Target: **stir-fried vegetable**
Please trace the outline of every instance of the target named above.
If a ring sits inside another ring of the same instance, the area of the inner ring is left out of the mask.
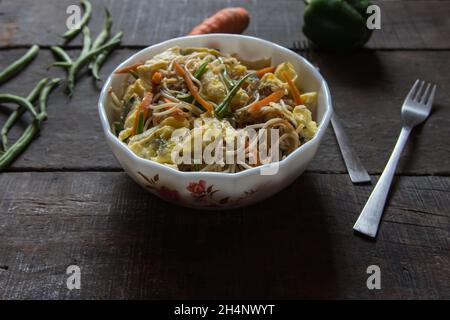
[[[263,99],[250,105],[249,110],[252,113],[257,111],[262,107],[268,105],[269,105],[270,102],[276,102],[280,100],[284,95],[284,90],[280,90],[275,92]]]
[[[139,63],[132,64],[118,69],[113,72],[116,74],[124,74],[136,71],[138,67],[144,64],[143,62],[139,62]]]
[[[152,92],[147,92],[137,110],[138,114],[138,115],[135,119],[133,127],[132,135],[134,135],[139,134],[143,132],[144,123],[145,119],[148,115],[149,111],[149,107],[151,103],[153,96]]]
[[[152,83],[156,85],[159,85],[161,82],[162,76],[160,72],[155,72],[152,77]]]
[[[221,104],[217,106],[216,111],[216,115],[220,118],[222,118],[230,114],[229,105],[231,101],[235,96],[247,78],[251,76],[253,74],[247,74],[247,75],[240,79],[236,85],[232,88]]]
[[[221,63],[222,64],[224,69],[222,74],[222,78],[227,88],[230,89],[235,85],[228,75],[227,68],[227,67],[222,57],[220,57],[218,58]]]
[[[205,100],[201,97],[193,83],[191,79],[187,74],[185,70],[180,66],[178,62],[174,62],[174,66],[178,75],[182,77],[186,83],[187,86],[189,90],[194,97],[205,109],[209,111],[213,111],[213,107]]]
[[[293,82],[289,75],[288,75],[286,71],[285,70],[282,74],[284,79],[286,80],[288,84],[292,95],[296,104],[296,105],[300,105],[302,103],[302,99],[299,91],[295,84]]]
[[[206,70],[207,67],[210,61],[209,58],[207,61],[203,62],[194,74],[194,76],[196,79],[200,79]]]
[[[265,67],[267,68],[263,68],[257,71],[256,74],[259,78],[261,78],[267,73],[273,73],[275,71],[276,67]]]

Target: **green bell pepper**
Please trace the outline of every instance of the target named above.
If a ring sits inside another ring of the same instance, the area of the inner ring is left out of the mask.
[[[318,47],[330,50],[343,50],[362,47],[369,39],[373,31],[367,28],[366,23],[369,16],[366,12],[367,8],[371,4],[371,0],[307,0],[304,15],[303,33]]]

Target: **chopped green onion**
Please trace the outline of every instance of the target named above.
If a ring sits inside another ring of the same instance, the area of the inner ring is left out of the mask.
[[[217,106],[215,111],[216,115],[220,118],[222,118],[229,114],[230,114],[230,112],[228,108],[231,101],[237,93],[240,88],[246,80],[246,79],[252,75],[252,73],[250,73],[241,78],[237,83],[230,91],[222,102]]]
[[[143,133],[144,125],[144,112],[142,111],[140,112],[139,113],[138,123],[137,127],[136,134],[140,134]]]
[[[225,84],[228,89],[231,89],[235,84],[231,78],[230,78],[228,74],[226,65],[221,56],[217,59],[223,64],[224,68],[223,74],[223,79]]]
[[[194,74],[194,77],[199,80],[200,80],[201,76],[206,72],[206,69],[210,61],[210,59],[206,60],[208,61],[203,62],[200,66],[196,71]]]
[[[114,131],[116,135],[117,136],[118,136],[120,132],[124,129],[121,123],[122,122],[116,121],[114,122],[113,123]]]

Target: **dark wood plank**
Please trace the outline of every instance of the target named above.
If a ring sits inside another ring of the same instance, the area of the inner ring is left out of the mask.
[[[357,187],[352,185],[346,175],[306,174],[285,191],[262,203],[240,210],[220,212],[203,212],[174,206],[158,200],[131,181],[124,173],[8,173],[0,175],[0,244],[0,299],[137,298],[368,298],[372,299],[391,298],[412,299],[450,298],[450,253],[449,249],[450,213],[450,178],[436,177],[402,177],[398,179],[376,242],[368,241],[352,234],[352,226],[370,191],[370,186]],[[82,268],[81,290],[67,291],[65,269],[74,263]],[[377,264],[381,269],[381,290],[370,291],[366,287],[366,267]]]
[[[303,21],[304,3],[298,0],[284,0],[280,1],[264,0],[255,1],[231,0],[226,2],[198,0],[181,1],[173,0],[142,0],[124,1],[102,0],[94,2],[94,15],[89,25],[95,35],[101,29],[103,21],[103,12],[102,7],[106,5],[113,13],[116,27],[125,31],[123,44],[129,46],[145,46],[188,33],[193,27],[205,18],[225,6],[242,6],[248,9],[251,15],[251,23],[246,34],[260,37],[291,48],[293,40],[303,39],[301,28]],[[381,7],[382,17],[382,29],[375,32],[368,46],[372,48],[428,48],[450,49],[450,42],[448,36],[450,29],[450,1],[419,0],[417,1],[373,1]],[[3,0],[0,9],[0,46],[22,46],[37,43],[44,45],[53,45],[62,43],[59,35],[65,31],[66,11],[67,6],[75,2],[67,0],[23,1]],[[78,39],[75,43],[80,43]]]
[[[406,150],[398,172],[405,174],[437,174],[446,175],[450,173],[450,162],[446,161],[450,156],[448,141],[450,130],[450,93],[444,89],[450,87],[450,77],[449,52],[408,51],[392,52],[379,51],[375,52],[364,51],[348,55],[338,56],[320,53],[316,58],[323,73],[330,85],[335,105],[335,109],[342,118],[356,150],[371,173],[380,173],[383,169],[396,140],[401,125],[400,108],[404,98],[414,80],[418,77],[438,83],[438,89],[434,111],[430,118],[425,124],[414,131]],[[90,77],[81,77],[72,101],[64,95],[62,87],[56,90],[49,100],[49,119],[44,125],[41,135],[12,166],[11,170],[120,170],[119,166],[113,157],[107,145],[100,127],[97,111],[98,93]],[[43,50],[36,61],[20,76],[0,88],[0,92],[9,92],[25,95],[39,79],[47,75],[46,68],[53,60],[48,50]],[[315,172],[346,172],[333,134],[330,129],[314,161],[308,169]],[[105,76],[121,61],[132,54],[136,50],[119,50],[112,55],[101,73]],[[6,65],[22,54],[25,50],[2,50],[0,54],[1,67]],[[0,109],[0,124],[7,118],[4,109]],[[51,70],[49,74],[65,76],[58,71]]]

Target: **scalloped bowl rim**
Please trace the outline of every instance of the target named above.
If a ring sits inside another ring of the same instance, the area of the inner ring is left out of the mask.
[[[194,177],[198,178],[219,177],[226,179],[233,179],[253,175],[265,167],[271,164],[267,164],[235,173],[209,172],[204,172],[196,171],[188,172],[180,171],[151,160],[142,158],[134,153],[112,133],[110,124],[106,115],[104,102],[106,101],[109,86],[113,79],[114,71],[127,65],[133,60],[135,56],[142,54],[146,51],[153,49],[157,49],[173,42],[174,46],[178,40],[189,38],[212,38],[220,40],[223,37],[233,37],[241,39],[250,39],[258,41],[282,51],[293,53],[288,49],[269,41],[255,37],[243,35],[229,34],[208,34],[204,35],[184,36],[170,39],[145,48],[137,52],[118,65],[109,76],[102,88],[98,104],[98,110],[102,126],[107,139],[118,147],[125,151],[126,155],[134,160],[168,174],[183,177]],[[303,150],[315,143],[319,143],[326,130],[332,114],[332,104],[330,92],[327,84],[325,80],[318,70],[309,62],[301,56],[296,54],[298,59],[302,61],[320,82],[325,96],[326,108],[315,136],[295,150],[284,159],[279,162],[279,171],[290,162],[302,155]]]

